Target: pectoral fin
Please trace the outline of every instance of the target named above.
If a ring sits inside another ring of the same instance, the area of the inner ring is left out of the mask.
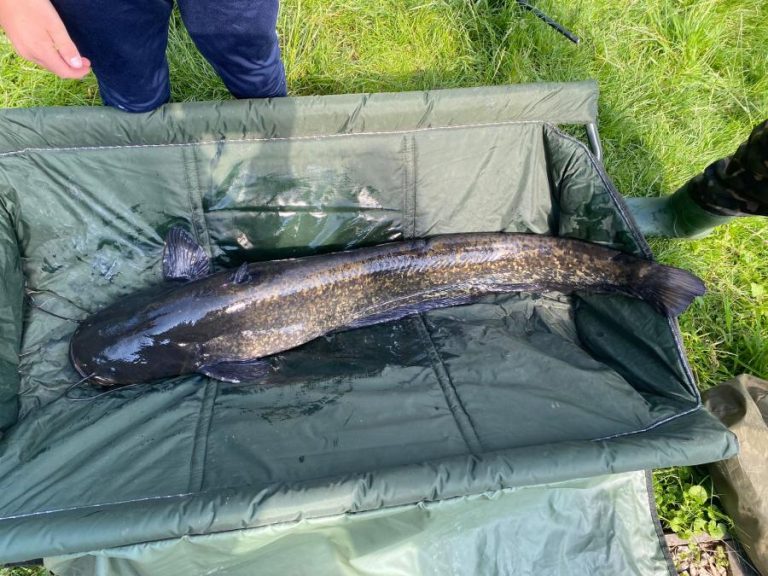
[[[236,284],[242,284],[247,282],[251,280],[251,275],[249,271],[249,267],[247,263],[243,263],[235,272],[232,277],[232,281]]]
[[[179,227],[174,227],[167,233],[163,257],[163,275],[166,280],[192,280],[202,278],[209,274],[211,269],[209,257],[204,250],[196,241],[189,232]]]
[[[270,365],[268,361],[255,359],[257,360],[220,362],[201,366],[197,371],[214,379],[232,383],[248,382],[258,380],[264,377],[270,371]]]

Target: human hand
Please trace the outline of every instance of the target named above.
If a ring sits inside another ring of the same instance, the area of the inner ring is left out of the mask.
[[[62,78],[82,78],[90,72],[90,61],[80,55],[57,12],[49,0],[0,0],[0,25],[18,53],[22,58],[34,62]]]

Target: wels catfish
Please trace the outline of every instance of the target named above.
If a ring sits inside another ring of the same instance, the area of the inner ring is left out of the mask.
[[[103,386],[121,385],[195,373],[230,382],[255,379],[264,374],[266,363],[260,359],[300,345],[328,333],[387,321],[436,308],[468,303],[485,294],[518,291],[586,291],[598,293],[617,293],[643,299],[662,315],[678,315],[705,289],[701,280],[690,273],[587,242],[533,234],[475,233],[438,236],[300,258],[245,264],[239,268],[210,274],[210,262],[205,252],[187,231],[177,228],[170,230],[162,259],[166,285],[124,298],[83,321],[73,336],[70,349],[71,361],[80,374]]]

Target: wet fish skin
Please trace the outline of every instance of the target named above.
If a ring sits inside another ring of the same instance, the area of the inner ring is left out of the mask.
[[[600,293],[619,293],[647,300],[659,313],[677,315],[705,288],[699,279],[687,272],[583,241],[531,234],[477,233],[438,236],[303,258],[248,264],[236,271],[228,270],[197,278],[206,267],[189,259],[191,237],[176,234],[189,249],[182,258],[173,259],[173,245],[164,258],[176,275],[183,278],[186,268],[195,279],[184,283],[170,282],[163,287],[125,298],[84,321],[71,339],[70,356],[77,371],[102,385],[123,385],[196,372],[235,382],[258,373],[258,359],[304,344],[312,339],[334,331],[390,320],[420,311],[471,301],[484,294],[517,291],[586,291]]]

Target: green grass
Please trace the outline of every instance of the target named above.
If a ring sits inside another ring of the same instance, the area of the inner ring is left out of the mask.
[[[732,153],[768,111],[768,4],[763,0],[542,0],[535,3],[582,37],[582,45],[574,46],[510,1],[428,0],[283,0],[279,25],[291,95],[301,95],[369,91],[395,91],[526,82],[597,79],[601,87],[600,124],[607,170],[623,195],[653,196],[669,194],[713,160]],[[705,278],[710,292],[692,306],[680,319],[688,354],[702,390],[744,371],[768,379],[768,219],[740,219],[703,240],[653,242],[660,260],[690,269]],[[0,35],[0,107],[99,104],[96,83],[92,77],[80,82],[59,80],[16,57]],[[171,28],[170,57],[174,100],[220,100],[230,96],[174,18]]]
[[[51,574],[41,566],[26,566],[24,567],[4,568],[0,568],[0,576],[45,576]]]

